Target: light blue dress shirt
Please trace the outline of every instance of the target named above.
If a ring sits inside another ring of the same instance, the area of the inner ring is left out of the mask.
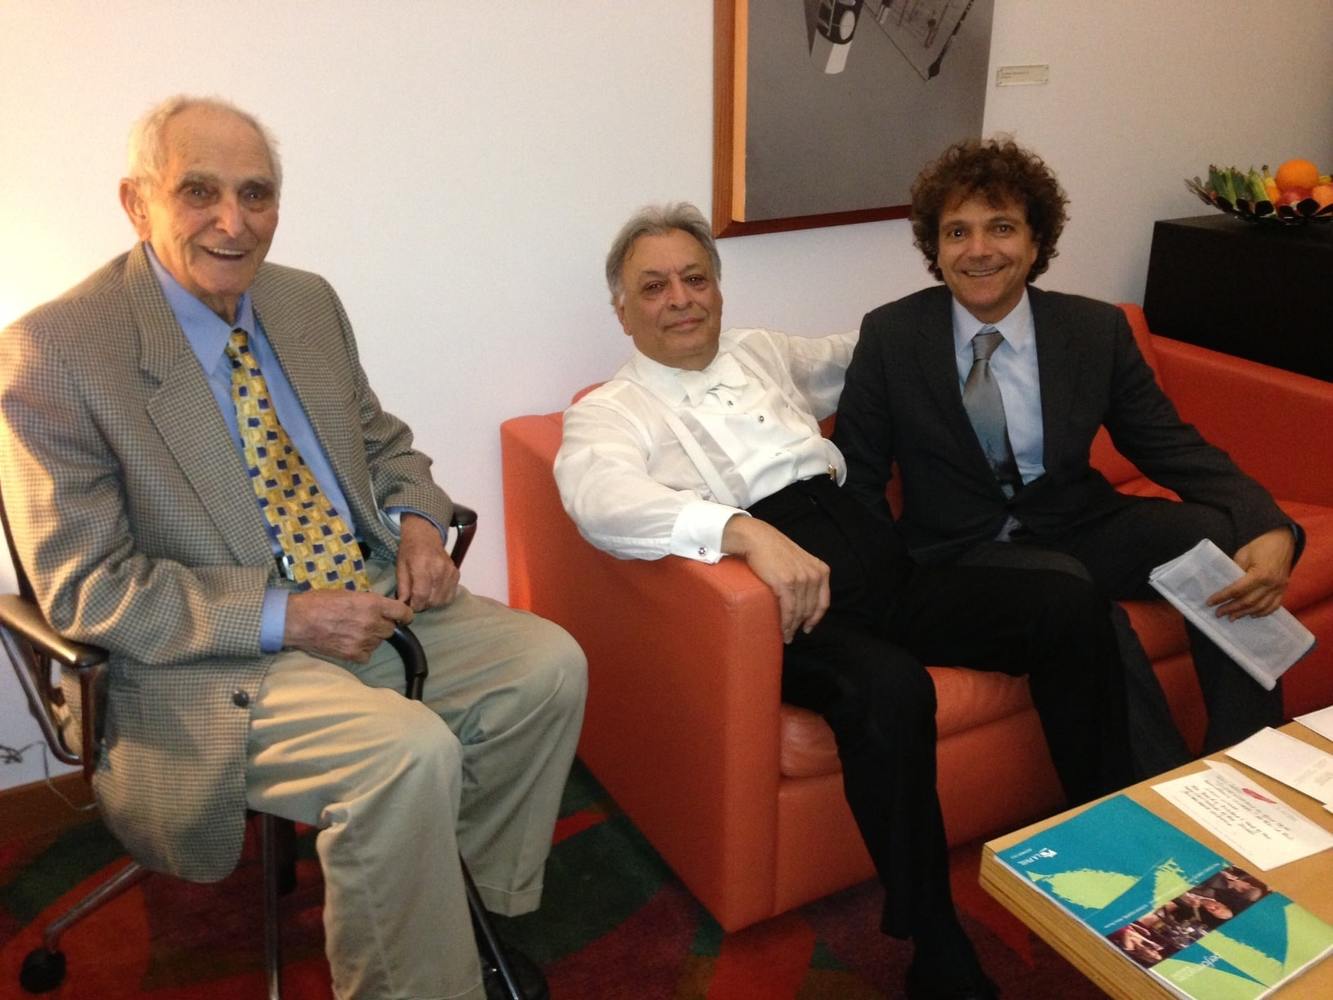
[[[1000,322],[987,324],[976,319],[954,298],[952,302],[953,331],[960,391],[973,364],[972,338],[987,325],[999,331],[1005,339],[990,358],[990,365],[993,376],[1000,389],[1008,434],[1022,482],[1027,484],[1044,474],[1044,444],[1038,359],[1031,306],[1026,289],[1019,303]]]

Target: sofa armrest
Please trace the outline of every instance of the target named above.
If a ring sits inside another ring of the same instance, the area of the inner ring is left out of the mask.
[[[772,894],[775,864],[781,670],[781,642],[775,598],[743,562],[727,559],[713,566],[671,556],[657,561],[617,560],[582,540],[561,506],[551,470],[561,431],[558,414],[510,419],[501,426],[510,601],[563,625],[582,646],[589,660],[589,697],[579,756],[688,885],[710,908],[718,904],[707,887],[728,884],[733,873],[757,869],[767,874],[746,880]],[[771,912],[772,898],[742,901],[740,911]]]
[[[1277,498],[1333,506],[1333,436],[1326,431],[1333,426],[1333,384],[1164,337],[1153,336],[1161,381],[1185,420],[1195,424],[1207,439],[1225,450],[1242,469],[1258,480]]]

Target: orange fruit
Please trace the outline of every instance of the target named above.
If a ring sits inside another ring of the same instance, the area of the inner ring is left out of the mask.
[[[1322,184],[1314,187],[1311,192],[1311,196],[1316,200],[1318,204],[1322,207],[1333,203],[1333,184]]]
[[[1312,188],[1319,184],[1319,172],[1315,164],[1309,160],[1297,158],[1284,162],[1276,171],[1275,178],[1276,184],[1279,190],[1285,191],[1291,188]]]

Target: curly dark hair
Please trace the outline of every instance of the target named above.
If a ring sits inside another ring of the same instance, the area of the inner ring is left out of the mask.
[[[983,140],[970,139],[957,142],[919,173],[911,189],[911,222],[915,245],[923,252],[929,269],[938,280],[944,280],[938,264],[940,218],[943,212],[959,202],[980,194],[993,206],[1010,200],[1024,206],[1038,252],[1026,280],[1031,281],[1046,271],[1050,259],[1057,255],[1056,244],[1067,219],[1067,198],[1055,175],[1039,156],[1018,146],[1011,138]]]

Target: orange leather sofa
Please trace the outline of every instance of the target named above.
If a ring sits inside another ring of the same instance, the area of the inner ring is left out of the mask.
[[[510,601],[560,623],[579,640],[588,656],[591,684],[579,755],[688,887],[729,932],[873,876],[872,868],[845,802],[832,734],[819,716],[780,703],[780,645],[775,602],[766,587],[737,559],[711,566],[674,557],[651,562],[616,560],[583,541],[561,507],[551,470],[562,432],[560,413],[513,418],[501,426]],[[1272,491],[1309,533],[1306,551],[1292,578],[1286,603],[1320,639],[1317,648],[1292,669],[1284,681],[1288,715],[1333,703],[1333,385],[1149,334],[1140,308],[1125,306],[1140,346],[1183,415]],[[939,790],[951,844],[1005,831],[1060,808],[1062,801],[1024,679],[943,666],[930,668],[938,693]],[[1181,620],[1164,602],[1129,602],[1130,615],[1154,663],[1178,723],[1193,747],[1201,741],[1204,717]],[[1123,491],[1161,493],[1111,447],[1103,431],[1096,462]]]

